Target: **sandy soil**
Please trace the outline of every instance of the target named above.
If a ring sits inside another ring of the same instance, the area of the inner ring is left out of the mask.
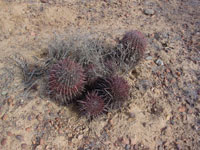
[[[19,0],[0,0],[0,58],[0,149],[5,150],[35,149],[38,150],[91,150],[169,150],[198,150],[200,146],[200,50],[200,0],[194,0],[107,0],[101,1],[93,0],[43,0],[39,1]],[[22,77],[19,69],[12,64],[11,58],[16,58],[16,54],[22,56],[30,62],[34,62],[33,56],[43,59],[48,49],[49,45],[55,36],[67,33],[74,35],[85,34],[94,34],[98,36],[103,40],[110,44],[116,44],[116,39],[121,38],[124,33],[129,30],[138,30],[144,33],[148,40],[148,45],[144,60],[132,71],[126,77],[131,86],[131,97],[125,108],[117,112],[113,112],[98,118],[88,124],[85,118],[78,118],[72,107],[61,106],[50,100],[42,96],[38,92],[24,93],[23,90]]]

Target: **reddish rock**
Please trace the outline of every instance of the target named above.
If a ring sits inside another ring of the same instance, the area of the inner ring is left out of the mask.
[[[24,144],[21,144],[21,149],[23,150],[27,150],[28,149],[28,145],[26,143],[22,143]]]
[[[7,120],[8,116],[9,115],[5,114],[2,116],[2,120],[5,120],[3,121]]]
[[[13,136],[13,135],[9,130],[7,133],[8,136]]]
[[[177,76],[180,76],[182,74],[180,72],[176,72]]]
[[[1,145],[3,146],[6,145],[7,141],[6,137],[5,139],[4,137],[1,141]]]
[[[186,107],[184,106],[182,106],[178,108],[178,111],[181,112],[185,112],[186,111]]]
[[[31,127],[27,127],[25,130],[28,132],[32,131],[31,130]]]

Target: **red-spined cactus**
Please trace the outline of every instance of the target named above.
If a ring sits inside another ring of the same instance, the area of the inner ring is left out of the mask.
[[[109,105],[112,108],[118,108],[128,99],[129,95],[130,87],[126,80],[123,78],[119,76],[115,75],[116,76],[109,77],[105,79],[99,79],[96,85],[96,89]]]
[[[102,114],[106,111],[106,107],[104,99],[99,95],[97,91],[93,91],[89,93],[88,93],[85,98],[84,100],[78,102],[81,104],[81,111],[84,111],[89,118],[92,117],[96,117],[101,114]]]
[[[129,96],[130,87],[127,81],[123,78],[119,76],[115,75],[116,76],[113,76],[107,79],[107,80],[109,84],[109,88],[110,88],[109,90],[112,97],[111,96],[113,103],[114,107],[118,107],[119,105],[123,104],[123,102],[127,100]]]
[[[58,100],[60,100],[65,103],[69,103],[73,98],[77,96],[83,91],[85,83],[85,78],[84,71],[81,65],[73,61],[68,58],[66,58],[66,59],[58,61],[57,63],[52,65],[52,66],[49,70],[48,86],[50,91],[51,95],[55,96]]]
[[[147,44],[147,42],[144,35],[139,31],[135,30],[134,30],[127,32],[120,41],[120,44],[122,44],[122,48],[121,49],[118,53],[119,57],[126,63],[131,65],[132,64],[137,64],[142,57],[143,57]]]

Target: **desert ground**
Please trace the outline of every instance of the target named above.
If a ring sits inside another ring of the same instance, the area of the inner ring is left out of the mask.
[[[194,0],[84,0],[0,0],[0,149],[4,150],[200,150],[200,0]],[[137,30],[143,32],[148,42],[144,57],[134,69],[125,75],[131,87],[130,98],[121,110],[110,112],[95,119],[89,122],[83,117],[79,117],[72,107],[60,105],[41,94],[39,90],[25,91],[23,81],[21,70],[12,61],[24,58],[30,63],[34,63],[45,59],[50,45],[55,41],[55,37],[64,37],[67,41],[70,37],[77,36],[84,39],[91,35],[99,38],[110,45],[116,45],[117,41],[122,38],[123,34],[130,30]]]

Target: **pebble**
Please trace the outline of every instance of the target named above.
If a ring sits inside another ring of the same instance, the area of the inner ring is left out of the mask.
[[[153,43],[153,47],[154,46],[156,50],[161,50],[162,48],[162,44],[160,42],[156,41]]]
[[[125,145],[125,150],[130,150],[131,148],[132,147],[128,144]]]
[[[21,135],[16,135],[16,140],[17,138],[20,142],[21,141],[25,138]]]
[[[8,136],[13,136],[13,135],[9,130],[7,133]]]
[[[148,56],[147,58],[146,56],[146,60],[152,60],[152,56]]]
[[[31,121],[34,117],[34,115],[32,114],[28,116],[27,119],[27,120]]]
[[[1,141],[1,145],[3,146],[7,143],[7,139],[5,138],[4,137]]]
[[[166,32],[162,32],[161,35],[162,38],[165,39],[169,38],[169,34]]]
[[[27,127],[25,130],[28,132],[32,131],[31,130],[31,127]]]
[[[24,144],[21,144],[21,149],[23,150],[27,150],[28,149],[28,145],[26,143],[22,143]]]
[[[83,137],[83,135],[79,135],[78,138],[78,140],[81,140]]]
[[[144,12],[144,14],[149,15],[154,15],[155,11],[152,9],[145,9]]]
[[[5,120],[3,121],[7,120],[8,116],[9,115],[5,114],[2,116],[2,120]]]
[[[164,65],[163,61],[161,59],[157,59],[156,62],[157,65],[162,66]]]
[[[62,129],[59,129],[58,132],[59,134],[63,134],[64,133]]]
[[[7,101],[10,107],[11,106],[13,105],[13,100],[10,98],[8,99],[7,100]]]
[[[7,91],[3,91],[1,94],[4,96],[8,94],[8,92]]]
[[[43,149],[42,145],[38,145],[35,150],[43,150]]]
[[[176,72],[176,75],[179,76],[181,75],[181,72]]]
[[[42,116],[41,115],[37,115],[36,118],[38,121],[42,121]]]
[[[157,40],[161,39],[160,38],[160,33],[156,32],[155,34],[154,32],[154,38]]]
[[[134,112],[128,112],[129,119],[130,118],[135,118],[136,117]]]
[[[178,111],[181,112],[185,112],[186,111],[186,107],[184,106],[182,106],[178,108]]]

